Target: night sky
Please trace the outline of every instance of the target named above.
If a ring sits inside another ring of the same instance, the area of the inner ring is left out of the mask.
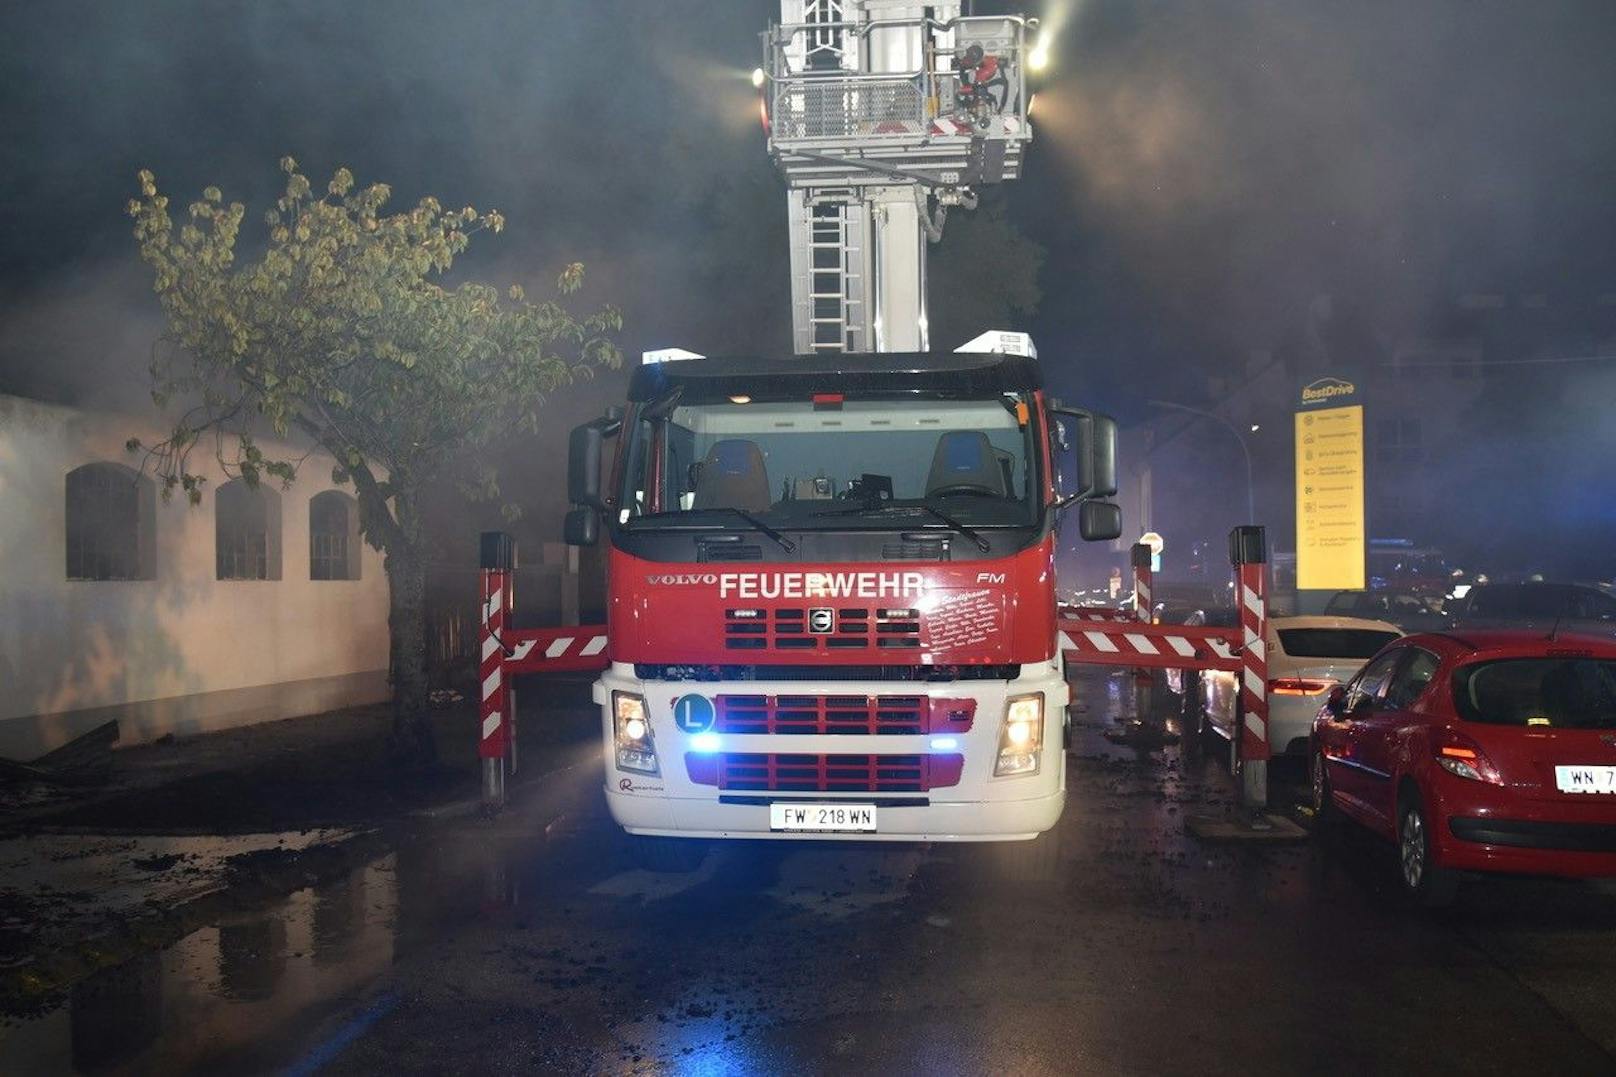
[[[182,205],[210,182],[247,204],[250,224],[278,190],[277,158],[291,153],[318,183],[338,165],[393,185],[398,208],[427,193],[507,214],[507,232],[478,242],[461,271],[540,294],[563,263],[582,259],[591,273],[584,301],[616,301],[626,314],[625,350],[677,344],[712,353],[789,348],[783,188],[767,159],[747,73],[761,58],[757,35],[778,8],[766,0],[479,3],[260,2],[15,3],[0,13],[0,176],[0,391],[94,404],[141,405],[146,354],[160,323],[122,210],[142,166]],[[1049,2],[1033,8],[1058,30],[1055,63],[1040,98],[1026,178],[1004,192],[1011,221],[1047,247],[1042,308],[1030,325],[1056,388],[1137,419],[1148,395],[1206,402],[1208,375],[1244,370],[1249,354],[1294,343],[1319,295],[1350,324],[1325,346],[1371,351],[1439,324],[1458,294],[1540,292],[1575,306],[1616,286],[1616,4],[1524,1]],[[579,409],[615,395],[615,376],[580,392]]]

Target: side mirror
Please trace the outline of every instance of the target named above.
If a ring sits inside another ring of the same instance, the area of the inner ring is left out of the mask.
[[[1080,409],[1057,406],[1052,409],[1054,414],[1072,420],[1071,437],[1063,424],[1057,424],[1057,443],[1064,452],[1070,444],[1076,448],[1076,489],[1063,497],[1062,504],[1091,497],[1108,497],[1117,494],[1118,484],[1116,462],[1117,429],[1115,420],[1110,417]]]
[[[1345,712],[1347,693],[1344,686],[1338,684],[1331,688],[1326,698],[1324,709],[1334,718],[1339,719],[1343,717]]]
[[[598,540],[599,532],[599,516],[597,510],[590,508],[578,508],[569,511],[564,518],[564,539],[567,544],[575,546],[594,546]]]
[[[592,422],[573,428],[569,440],[568,481],[568,497],[572,503],[594,509],[605,509],[601,486],[601,463],[603,440],[603,432],[598,422]]]
[[[1092,484],[1091,496],[1102,497],[1116,496],[1118,489],[1117,460],[1117,424],[1111,416],[1096,414],[1093,418],[1092,436],[1090,440],[1090,464],[1087,477]]]
[[[1116,503],[1089,500],[1079,503],[1079,534],[1084,541],[1110,541],[1120,537],[1122,529],[1121,509]]]

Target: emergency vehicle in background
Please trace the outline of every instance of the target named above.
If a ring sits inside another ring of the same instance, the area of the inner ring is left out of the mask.
[[[620,826],[645,838],[835,837],[858,840],[1029,840],[1054,825],[1064,806],[1067,685],[1058,629],[1054,567],[1057,525],[1065,518],[1088,540],[1117,538],[1114,422],[1048,398],[1031,341],[1022,333],[986,333],[955,353],[929,349],[924,260],[950,206],[974,206],[974,187],[1015,177],[1029,132],[1026,72],[1038,55],[1019,16],[959,17],[957,5],[904,6],[878,0],[783,0],[784,22],[766,34],[767,68],[758,72],[771,151],[787,177],[796,358],[704,358],[676,349],[650,354],[632,376],[627,407],[572,432],[567,541],[608,544],[607,668],[593,689],[602,710],[608,808]]]

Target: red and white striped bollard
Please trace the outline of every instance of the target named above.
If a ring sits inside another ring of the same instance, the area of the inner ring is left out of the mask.
[[[1142,623],[1150,623],[1153,619],[1152,585],[1153,581],[1153,550],[1148,544],[1136,543],[1130,549],[1130,561],[1133,573],[1134,593],[1134,615],[1136,620]],[[1154,712],[1154,685],[1156,673],[1143,667],[1137,667],[1134,674],[1135,692],[1135,718],[1143,722],[1152,717]]]
[[[1239,686],[1242,722],[1238,738],[1238,755],[1241,762],[1242,805],[1249,809],[1259,810],[1267,806],[1267,764],[1272,755],[1269,734],[1268,667],[1266,649],[1268,622],[1268,585],[1265,530],[1258,526],[1244,526],[1233,529],[1230,539],[1231,558],[1235,567],[1238,610],[1242,632],[1242,667]]]
[[[508,611],[512,600],[515,553],[514,540],[500,532],[484,532],[481,541],[481,607],[479,680],[481,697],[479,755],[482,762],[482,797],[484,810],[491,813],[502,807],[505,799],[505,784],[514,736],[510,704],[511,695],[504,668],[507,654],[504,642]]]

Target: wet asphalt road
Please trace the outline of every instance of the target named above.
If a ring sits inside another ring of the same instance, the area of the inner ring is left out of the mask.
[[[507,1072],[788,1073],[1616,1072],[1616,886],[1505,879],[1470,885],[1456,910],[1439,916],[1408,912],[1396,900],[1391,849],[1351,834],[1284,848],[1207,847],[1184,834],[1183,815],[1227,804],[1227,778],[1191,750],[1141,758],[1100,738],[1118,681],[1090,683],[1072,755],[1067,813],[1040,856],[1012,847],[725,843],[693,873],[660,875],[636,870],[600,803],[598,759],[588,747],[501,821],[450,825],[330,886],[300,892],[274,908],[202,930],[166,950],[82,985],[61,1009],[3,1031],[0,1072]]]

